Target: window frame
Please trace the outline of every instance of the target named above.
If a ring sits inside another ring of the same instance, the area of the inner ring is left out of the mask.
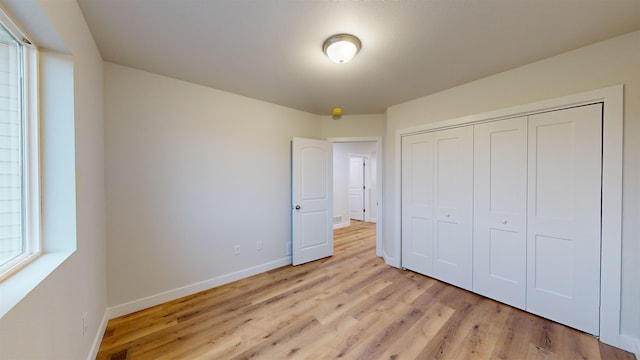
[[[24,249],[23,253],[0,267],[0,282],[5,280],[38,258],[43,252],[43,246],[41,234],[40,167],[39,139],[38,88],[38,48],[0,7],[0,22],[17,40],[22,42],[22,56],[21,107],[23,166],[22,182],[23,186],[22,200]]]

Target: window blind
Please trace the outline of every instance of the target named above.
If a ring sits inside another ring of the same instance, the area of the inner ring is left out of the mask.
[[[24,219],[23,204],[23,153],[21,103],[21,44],[11,35],[4,28],[0,27],[0,266],[23,254],[26,250],[23,228]]]

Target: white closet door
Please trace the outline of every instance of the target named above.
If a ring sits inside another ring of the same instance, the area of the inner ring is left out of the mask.
[[[493,122],[474,126],[474,224],[473,291],[521,309],[525,309],[526,291],[526,209],[527,185],[527,117]]]
[[[472,290],[472,245],[473,159],[473,126],[467,126],[453,129],[433,132],[434,154],[434,209],[433,216],[434,220],[433,247],[433,273],[436,278],[468,290]]]
[[[432,248],[433,243],[433,139],[432,133],[414,135],[402,138],[402,173],[402,266],[425,275],[432,276],[433,266]]]
[[[599,333],[601,174],[602,136],[601,132],[602,104],[591,105],[529,116],[528,135],[528,204],[527,259],[527,311],[595,335]]]

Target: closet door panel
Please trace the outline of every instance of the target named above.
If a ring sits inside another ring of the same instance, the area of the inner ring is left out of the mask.
[[[528,182],[527,279],[527,310],[531,312],[595,335],[599,333],[601,176],[602,148],[601,144],[602,104],[578,107],[529,116],[528,135]]]
[[[474,206],[473,289],[478,293],[521,309],[525,309],[526,293],[526,213],[527,177],[527,117],[493,122],[474,126]]]
[[[433,181],[433,137],[431,133],[415,135],[402,138],[402,228],[402,267],[427,275],[432,276],[433,260]]]
[[[473,129],[470,125],[458,128],[433,132],[435,181],[434,186],[434,214],[435,226],[433,254],[433,272],[435,277],[451,284],[470,290],[472,289],[472,229],[473,155]]]

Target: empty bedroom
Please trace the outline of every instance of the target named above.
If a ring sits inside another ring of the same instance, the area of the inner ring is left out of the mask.
[[[289,1],[125,0],[0,0],[0,315],[0,359],[594,359],[638,359],[640,353],[640,95],[640,0]]]

